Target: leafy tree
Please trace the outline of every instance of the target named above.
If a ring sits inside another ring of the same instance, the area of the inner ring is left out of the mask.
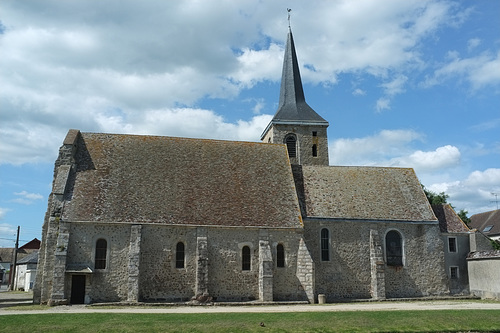
[[[444,192],[442,192],[438,194],[425,188],[426,187],[422,185],[424,192],[426,195],[428,200],[431,205],[437,205],[444,204],[448,203],[447,200],[450,196]],[[469,226],[470,220],[469,216],[467,218],[468,211],[463,209],[462,208],[457,214],[466,225]],[[450,206],[454,209],[455,209],[451,204]]]
[[[468,211],[463,209],[457,213],[457,214],[464,223],[468,226],[470,226],[470,223],[471,221],[469,217],[467,217]]]
[[[438,194],[432,191],[428,190],[422,184],[424,192],[426,195],[428,200],[431,205],[435,205],[446,204],[449,196],[444,192],[442,192]]]

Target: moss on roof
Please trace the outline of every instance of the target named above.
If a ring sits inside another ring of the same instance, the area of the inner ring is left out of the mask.
[[[92,133],[81,133],[77,141],[77,150],[75,155],[76,173],[71,179],[68,201],[64,209],[63,219],[70,221],[86,221],[178,224],[185,225],[291,227],[301,227],[301,218],[286,149],[283,145],[167,137]]]
[[[308,217],[317,217],[349,219],[390,220],[415,221],[437,221],[412,168],[369,167],[321,166],[302,166],[303,180],[303,207]]]

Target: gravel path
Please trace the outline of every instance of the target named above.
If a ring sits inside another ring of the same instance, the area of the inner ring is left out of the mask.
[[[20,293],[0,292],[0,315],[25,314],[81,313],[198,313],[251,312],[279,313],[280,312],[325,312],[348,311],[376,311],[387,310],[391,311],[404,310],[430,310],[461,309],[465,310],[476,309],[487,309],[500,310],[500,302],[463,300],[434,300],[402,301],[364,302],[340,303],[326,304],[322,305],[316,304],[312,305],[308,304],[286,305],[253,305],[225,306],[213,306],[209,305],[201,306],[138,306],[134,307],[118,306],[114,307],[102,306],[71,305],[67,306],[48,307],[40,310],[28,310],[16,309],[16,306],[32,304],[31,299],[32,295],[29,293]]]

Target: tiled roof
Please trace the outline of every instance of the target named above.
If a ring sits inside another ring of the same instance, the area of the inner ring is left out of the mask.
[[[38,262],[38,251],[31,253],[26,256],[23,258],[17,261],[17,265],[24,264],[37,264]]]
[[[304,201],[302,206],[308,217],[317,217],[347,219],[389,220],[414,221],[437,221],[419,182],[413,170],[408,168],[365,167],[323,166],[302,166]]]
[[[300,213],[285,145],[179,138],[155,136],[123,135],[95,133],[82,133],[78,138],[75,160],[77,165],[72,196],[65,206],[62,218],[67,221],[88,221],[225,226],[301,227]]]
[[[0,262],[10,262],[13,260],[13,256],[14,248],[0,248]]]
[[[484,233],[489,236],[496,235],[500,234],[500,210],[494,210],[492,211],[486,212],[472,215],[470,218],[471,220],[470,224],[472,229],[474,228]],[[492,228],[486,228],[490,226]]]
[[[22,249],[27,249],[36,250],[40,249],[41,243],[41,241],[36,238],[35,238],[32,240],[20,247]]]
[[[449,204],[442,204],[440,205],[432,205],[432,208],[435,214],[439,221],[440,231],[442,232],[455,233],[468,232],[469,228],[465,224],[460,218]]]

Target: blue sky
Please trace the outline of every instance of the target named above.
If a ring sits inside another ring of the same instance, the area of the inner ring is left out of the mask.
[[[65,135],[70,128],[91,132],[125,133],[256,141],[277,109],[283,52],[288,27],[286,7],[292,9],[291,21],[307,103],[331,123],[328,131],[330,164],[412,167],[425,187],[437,192],[445,191],[456,210],[465,209],[471,214],[497,209],[493,193],[500,194],[500,1],[485,0],[469,1],[381,0],[307,1],[211,1],[65,1],[3,0],[0,8],[0,246],[14,246],[16,226],[21,225],[21,244],[41,235],[41,229],[51,188],[53,165]]]

